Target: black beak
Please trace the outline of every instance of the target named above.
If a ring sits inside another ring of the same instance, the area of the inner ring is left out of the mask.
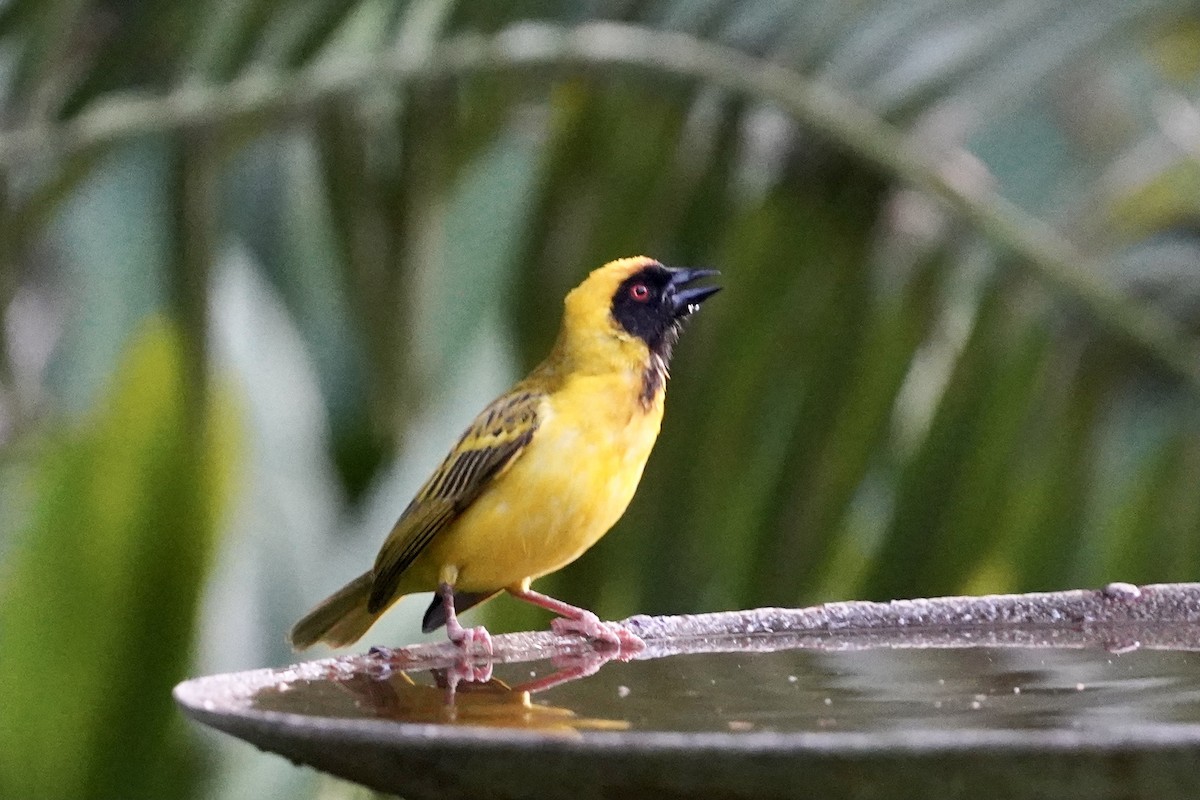
[[[673,291],[669,295],[674,315],[678,318],[686,317],[697,310],[702,302],[721,290],[721,286],[707,286],[688,289],[683,288],[700,279],[719,275],[718,270],[678,268],[671,268],[670,286]]]

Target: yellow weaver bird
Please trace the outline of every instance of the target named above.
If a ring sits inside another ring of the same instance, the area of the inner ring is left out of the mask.
[[[634,257],[611,262],[593,272],[565,298],[562,327],[550,355],[526,377],[482,411],[402,513],[370,569],[322,602],[291,629],[289,640],[299,650],[321,641],[338,648],[358,640],[393,603],[406,594],[433,590],[436,594],[422,621],[425,633],[445,625],[450,639],[468,652],[476,642],[491,654],[491,639],[485,628],[463,628],[456,615],[504,591],[560,615],[551,625],[557,633],[575,632],[615,647],[641,647],[640,639],[615,624],[601,622],[593,613],[531,590],[531,581],[573,562],[614,525],[630,503],[660,429],[669,359],[684,320],[721,287],[685,288],[716,271],[669,268],[647,257]]]

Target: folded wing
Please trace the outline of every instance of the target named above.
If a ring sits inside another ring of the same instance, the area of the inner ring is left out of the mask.
[[[375,562],[372,588],[367,608],[373,614],[383,608],[392,600],[404,572],[437,535],[458,518],[521,453],[532,439],[539,425],[539,410],[545,395],[529,391],[516,391],[497,399],[480,413],[446,458],[405,509],[382,548]]]

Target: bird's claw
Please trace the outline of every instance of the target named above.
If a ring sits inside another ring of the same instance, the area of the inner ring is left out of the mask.
[[[447,679],[452,688],[456,688],[458,683],[464,681],[470,683],[486,683],[493,678],[493,663],[490,658],[478,664],[468,656],[463,655],[454,662],[447,670]]]
[[[460,651],[459,656],[448,671],[452,689],[460,681],[484,683],[491,680],[493,671],[493,645],[491,635],[483,626],[467,628],[457,627],[450,631],[450,639]],[[482,663],[476,663],[476,658],[480,655],[484,656]]]
[[[493,656],[493,644],[491,634],[482,626],[468,628],[461,628],[450,635],[451,640],[462,652],[466,656],[470,656],[478,643],[478,650],[489,657]]]
[[[608,649],[616,650],[622,656],[630,656],[645,649],[645,643],[641,638],[624,627],[616,623],[601,621],[594,613],[586,612],[577,618],[559,617],[551,621],[551,630],[558,635],[579,634]]]

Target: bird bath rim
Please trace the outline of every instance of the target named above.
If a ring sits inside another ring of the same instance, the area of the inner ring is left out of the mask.
[[[1104,649],[1117,654],[1131,649],[1200,650],[1200,584],[1162,584],[1139,587],[1115,582],[1100,590],[895,601],[831,603],[804,609],[766,609],[668,617],[633,616],[623,622],[646,640],[646,650],[629,656],[637,661],[691,653],[764,652],[791,649],[833,652],[883,648],[1001,648]],[[571,752],[634,748],[644,751],[822,753],[947,753],[977,750],[1023,752],[1054,750],[1099,752],[1200,746],[1200,724],[1091,726],[1078,729],[992,730],[697,732],[638,730],[582,730],[571,740],[558,739],[533,731],[367,719],[312,718],[306,715],[251,707],[255,693],[271,685],[360,673],[424,670],[447,666],[459,653],[447,642],[322,659],[287,667],[197,678],[181,683],[173,693],[188,717],[259,744],[264,733],[319,728],[324,736],[414,748],[435,747],[529,747]],[[495,663],[542,660],[551,655],[587,652],[589,643],[540,631],[495,636]]]

